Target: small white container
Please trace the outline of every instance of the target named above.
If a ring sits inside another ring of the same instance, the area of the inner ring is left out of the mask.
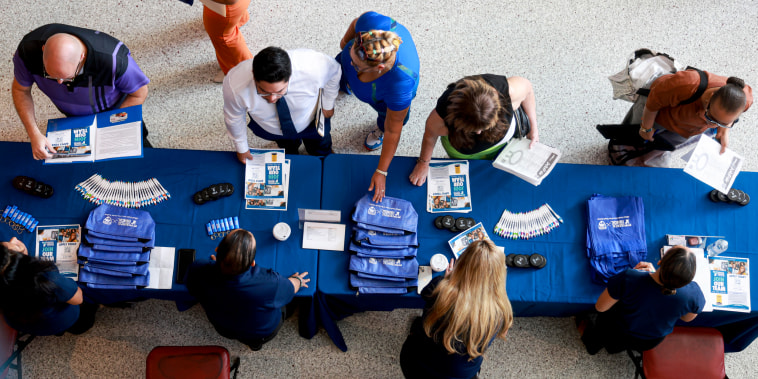
[[[276,224],[273,229],[273,237],[280,241],[286,241],[289,237],[291,234],[291,229],[290,227],[287,223],[281,222],[277,224]]]
[[[430,265],[433,271],[438,272],[444,271],[447,269],[448,265],[448,260],[445,255],[441,254],[436,254],[431,258],[430,263]]]

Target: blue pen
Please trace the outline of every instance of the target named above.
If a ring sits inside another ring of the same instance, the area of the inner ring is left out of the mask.
[[[237,229],[239,229],[240,228],[239,221],[238,215],[237,217],[236,215],[233,219],[234,224],[234,228]]]

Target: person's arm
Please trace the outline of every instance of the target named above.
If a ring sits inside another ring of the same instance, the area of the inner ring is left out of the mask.
[[[76,293],[67,301],[67,303],[73,305],[77,305],[82,304],[83,300],[83,293],[81,289],[82,288],[78,288]]]
[[[242,164],[246,164],[246,160],[253,158],[249,150],[249,146],[247,140],[247,132],[246,117],[247,109],[239,103],[239,100],[231,87],[230,76],[228,75],[224,78],[223,87],[224,111],[224,119],[228,134],[231,138],[235,147],[236,154],[238,159]]]
[[[387,110],[387,116],[385,120],[385,128],[382,151],[380,157],[377,170],[373,173],[368,191],[374,190],[373,202],[381,202],[385,195],[386,181],[386,175],[378,171],[387,173],[391,162],[397,149],[405,117],[409,109],[409,107],[399,111]]]
[[[728,134],[730,129],[726,128],[718,127],[718,129],[715,137],[720,141],[721,145],[720,155],[721,154],[725,152],[728,145]]]
[[[608,292],[608,289],[605,289],[596,302],[595,307],[598,312],[604,312],[610,309],[618,300],[611,297]]]
[[[318,53],[323,62],[324,68],[324,73],[321,86],[323,88],[323,92],[321,101],[323,106],[322,111],[326,118],[331,118],[334,113],[335,102],[339,92],[339,84],[342,73],[341,65],[334,58],[322,53]]]
[[[439,115],[436,110],[432,110],[427,119],[420,155],[414,168],[409,177],[411,183],[417,186],[422,186],[426,180],[429,167],[429,163],[432,157],[434,147],[437,141],[440,136],[449,135],[443,119]]]
[[[350,24],[340,42],[340,47],[341,51],[346,45],[349,41],[355,38],[355,26],[358,19],[359,18],[355,18]]]
[[[137,105],[142,105],[144,102],[148,94],[148,88],[146,84],[138,89],[134,92],[127,94],[127,96],[123,103],[121,104],[120,108],[124,108]]]
[[[679,318],[683,321],[688,322],[689,322],[693,320],[697,317],[697,314],[695,313],[689,313]]]
[[[12,83],[12,97],[16,110],[23,125],[26,130],[31,142],[32,151],[34,159],[47,159],[52,157],[48,151],[54,151],[53,147],[47,139],[41,132],[37,126],[34,111],[34,104],[31,90],[31,86],[27,87],[22,86],[15,78]]]
[[[292,284],[294,288],[294,292],[296,293],[302,288],[308,288],[308,282],[310,282],[310,278],[305,278],[308,274],[308,272],[299,273],[297,272],[287,278]]]
[[[642,138],[646,140],[653,141],[653,137],[654,131],[653,127],[658,113],[658,111],[649,111],[646,106],[643,111],[639,133]]]
[[[532,142],[529,144],[531,149],[536,142],[539,142],[539,133],[537,124],[536,109],[536,100],[534,94],[532,83],[528,79],[521,77],[512,77],[508,79],[509,93],[514,110],[522,107],[528,118],[530,123],[530,130],[527,136]]]

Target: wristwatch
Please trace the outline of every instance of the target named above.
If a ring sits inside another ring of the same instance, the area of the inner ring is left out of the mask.
[[[645,129],[641,127],[640,126],[640,131],[645,132],[643,133],[648,133],[654,130],[652,129],[654,128]]]

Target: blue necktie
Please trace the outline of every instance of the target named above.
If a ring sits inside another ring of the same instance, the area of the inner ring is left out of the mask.
[[[280,123],[283,136],[287,137],[296,135],[297,133],[296,129],[292,121],[291,115],[286,101],[282,96],[276,103],[276,108]]]

